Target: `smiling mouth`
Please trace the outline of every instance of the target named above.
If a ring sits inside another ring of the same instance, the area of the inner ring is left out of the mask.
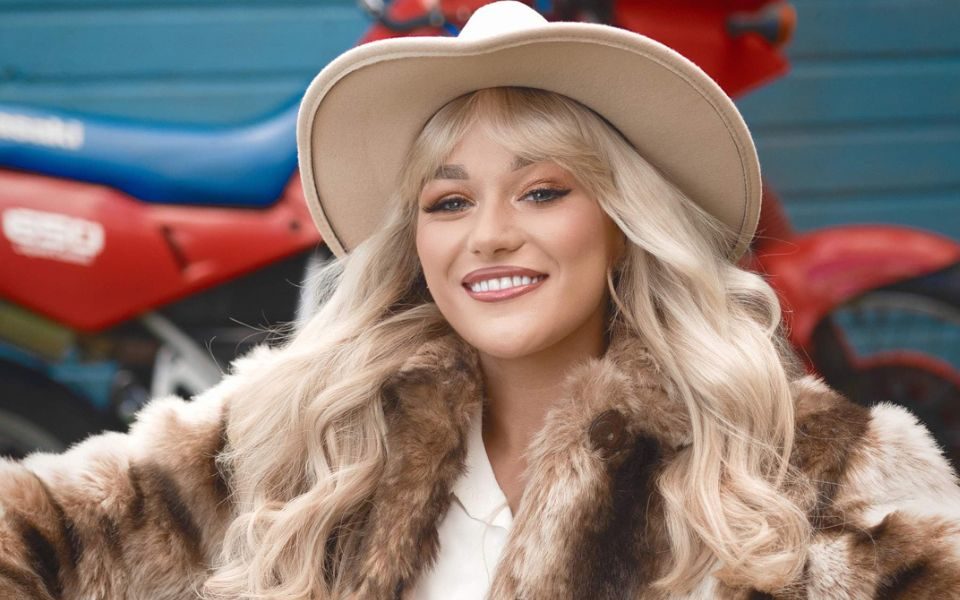
[[[525,276],[495,277],[474,282],[470,284],[463,284],[464,288],[470,296],[479,301],[492,302],[510,299],[530,292],[536,289],[547,279],[547,275],[539,275],[534,277]]]
[[[475,282],[471,284],[465,284],[474,292],[503,291],[524,286],[530,285],[544,279],[546,275],[539,275],[535,277],[523,276],[512,276],[496,277]]]

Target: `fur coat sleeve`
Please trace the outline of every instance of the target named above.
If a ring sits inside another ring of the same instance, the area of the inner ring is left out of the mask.
[[[36,453],[19,462],[0,459],[0,600],[37,600],[72,599],[95,600],[179,600],[197,597],[192,589],[203,581],[205,568],[218,550],[230,516],[227,486],[215,460],[224,443],[224,397],[232,382],[226,381],[188,403],[176,398],[155,399],[146,407],[129,433],[105,433],[88,438],[62,454]]]
[[[955,473],[925,426],[903,407],[885,403],[866,408],[851,403],[810,376],[793,384],[798,408],[798,431],[795,458],[818,494],[810,516],[815,530],[803,579],[793,589],[783,590],[778,596],[832,600],[864,598],[933,599],[960,598],[960,490]]]
[[[229,378],[189,403],[173,398],[153,400],[128,434],[108,433],[94,436],[61,455],[35,454],[20,462],[0,460],[0,599],[51,600],[129,599],[176,600],[192,599],[216,556],[233,513],[227,474],[215,459],[225,446],[226,399],[238,391],[238,379]],[[665,560],[651,475],[684,444],[686,419],[664,394],[646,360],[604,359],[591,362],[571,378],[563,401],[534,443],[531,478],[491,588],[493,600],[575,598],[666,599],[649,585]],[[708,577],[687,598],[860,600],[866,598],[939,599],[960,597],[960,492],[955,475],[925,428],[906,410],[889,404],[865,408],[852,404],[810,376],[794,382],[798,429],[794,458],[817,496],[809,513],[814,532],[803,577],[783,589],[759,590]],[[474,364],[443,348],[410,358],[395,380],[387,472],[367,527],[359,598],[392,599],[436,557],[435,526],[446,510],[449,487],[462,469],[465,408],[481,401]],[[428,468],[433,477],[409,477],[411,465]]]

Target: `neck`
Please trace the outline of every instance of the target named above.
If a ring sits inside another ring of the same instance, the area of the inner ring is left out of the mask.
[[[565,378],[573,366],[590,358],[601,356],[605,350],[604,319],[598,314],[579,329],[557,343],[534,354],[515,358],[501,358],[479,353],[480,366],[485,380],[486,398],[483,421],[483,437],[489,453],[517,457],[523,454],[533,436],[541,429],[546,415],[555,404]]]

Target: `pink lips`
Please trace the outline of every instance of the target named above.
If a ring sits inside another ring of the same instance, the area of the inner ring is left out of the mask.
[[[512,298],[528,293],[538,288],[547,278],[546,274],[529,269],[511,266],[503,266],[499,267],[490,267],[473,271],[463,278],[462,285],[469,295],[476,300],[486,302],[495,302]],[[530,284],[513,287],[503,290],[480,292],[474,292],[469,286],[474,283],[495,278],[515,276],[535,278],[542,277],[539,281]]]

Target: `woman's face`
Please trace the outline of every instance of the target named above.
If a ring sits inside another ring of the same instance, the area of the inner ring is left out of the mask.
[[[602,336],[606,301],[606,269],[615,263],[623,244],[623,235],[593,197],[568,171],[553,162],[525,163],[487,136],[482,127],[472,126],[419,196],[416,243],[425,278],[436,304],[454,330],[479,351],[498,358],[519,358],[540,352],[578,336]]]

